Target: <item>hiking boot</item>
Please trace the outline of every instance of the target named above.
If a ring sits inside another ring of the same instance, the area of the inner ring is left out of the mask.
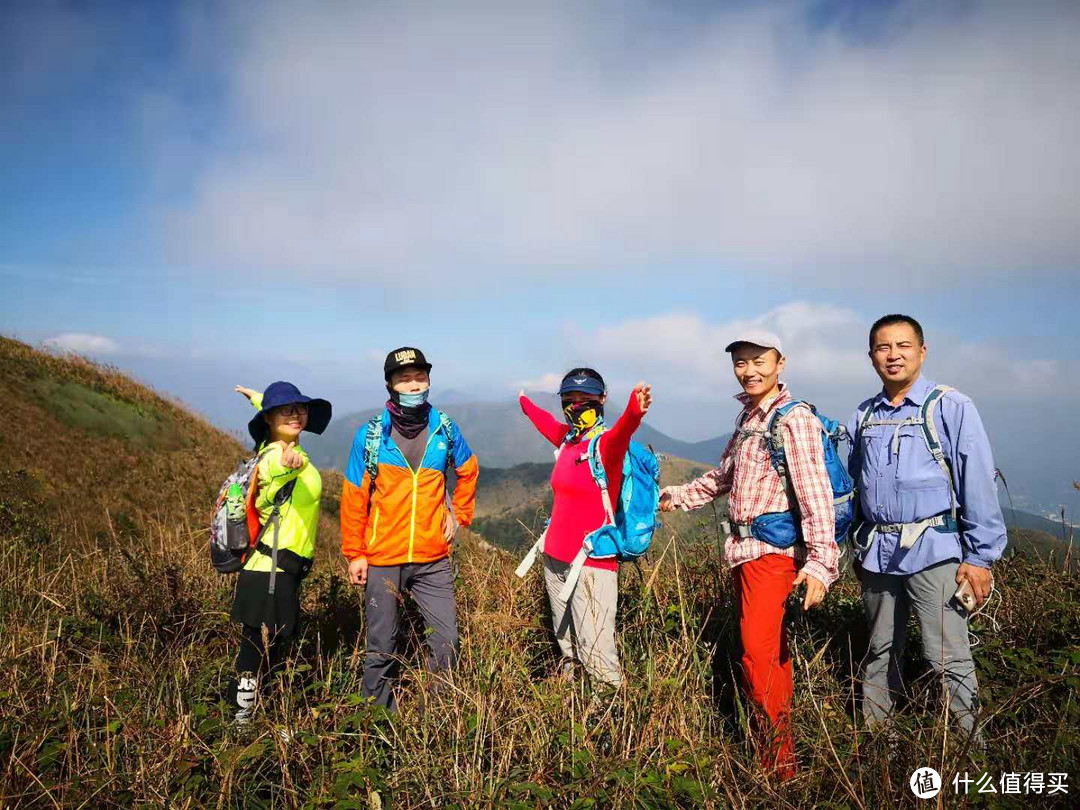
[[[254,707],[238,708],[233,716],[232,725],[236,730],[246,730],[251,727],[254,711]]]

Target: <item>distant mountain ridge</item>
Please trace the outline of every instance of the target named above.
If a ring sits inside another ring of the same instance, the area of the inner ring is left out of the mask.
[[[432,403],[454,419],[484,467],[506,468],[521,464],[552,462],[554,449],[533,427],[520,410],[516,398],[506,402],[464,402],[454,396],[447,402]],[[379,412],[382,408],[372,408],[336,417],[322,436],[305,435],[302,442],[319,469],[345,470],[355,431]],[[653,448],[656,452],[710,465],[718,464],[729,437],[725,435],[699,442],[686,442],[673,438],[644,422],[635,435],[636,440]],[[550,394],[530,393],[532,400],[545,407],[552,398]],[[618,418],[620,411],[608,414],[609,423]]]

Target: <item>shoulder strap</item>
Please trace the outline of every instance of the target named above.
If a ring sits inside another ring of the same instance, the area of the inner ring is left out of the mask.
[[[857,477],[861,474],[862,454],[861,439],[862,433],[865,427],[871,420],[875,406],[873,397],[864,412],[857,412],[855,423],[855,435],[850,437],[850,456],[854,463],[848,465],[852,468],[853,477]]]
[[[264,534],[269,528],[273,527],[273,542],[271,556],[271,568],[268,586],[268,594],[275,595],[278,557],[278,541],[282,508],[291,498],[297,481],[295,477],[280,488],[273,498],[271,514],[251,541],[251,548],[257,547],[261,541]]]
[[[455,467],[454,460],[454,438],[453,423],[449,416],[441,411],[437,411],[439,418],[440,429],[446,434],[447,452],[445,468],[445,472],[448,472]]]
[[[947,479],[950,491],[951,515],[955,522],[957,516],[957,509],[955,489],[951,465],[944,451],[934,418],[934,414],[941,399],[948,391],[952,390],[950,386],[939,385],[930,391],[921,407],[921,415],[924,438],[929,451]]]
[[[608,485],[608,477],[604,468],[599,446],[602,432],[592,438],[589,442],[587,450],[587,457],[591,473],[601,492],[606,519],[610,524],[615,525],[614,509]]]
[[[771,461],[776,471],[787,485],[787,473],[786,454],[782,435],[777,428],[782,420],[797,407],[804,406],[816,417],[816,410],[812,404],[799,400],[793,400],[792,402],[786,403],[775,410],[770,418],[765,431],[765,438]]]
[[[371,513],[371,501],[375,491],[378,472],[378,459],[379,449],[382,438],[382,413],[369,420],[366,427],[364,458],[365,470],[369,477],[368,508],[368,513]]]
[[[382,415],[380,414],[369,421],[366,427],[364,457],[365,469],[372,483],[377,475],[378,471],[378,454],[382,431]]]

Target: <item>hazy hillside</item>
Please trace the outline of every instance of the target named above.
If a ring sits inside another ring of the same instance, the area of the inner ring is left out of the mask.
[[[460,402],[456,396],[444,403],[435,402],[458,423],[480,460],[483,468],[503,468],[525,463],[543,463],[552,460],[552,447],[535,430],[521,412],[515,399],[504,402]],[[354,413],[337,415],[323,436],[305,437],[305,445],[321,468],[345,469],[354,434],[359,426],[365,423],[378,412],[375,408]],[[717,464],[727,441],[727,435],[696,443],[679,441],[653,428],[646,421],[635,436],[638,441],[652,446],[656,451],[709,464]],[[551,410],[559,404],[550,394],[534,393],[532,399]],[[620,411],[616,410],[609,418],[616,419]]]
[[[734,588],[720,556],[710,509],[666,521],[648,558],[620,574],[618,642],[627,682],[615,696],[592,690],[585,678],[562,681],[539,576],[513,577],[516,558],[461,531],[455,552],[461,645],[460,664],[443,680],[423,669],[423,631],[407,613],[398,716],[365,706],[359,692],[364,653],[363,593],[344,582],[335,525],[341,478],[327,471],[317,565],[303,587],[302,630],[284,672],[270,680],[250,731],[235,730],[223,699],[239,639],[228,617],[233,579],[212,572],[206,553],[208,507],[217,484],[246,449],[199,418],[105,367],[39,353],[13,341],[0,340],[0,389],[6,404],[0,479],[0,807],[342,808],[787,808],[908,806],[910,772],[931,762],[941,773],[1078,772],[1080,765],[1080,576],[1018,556],[995,568],[1001,600],[973,623],[987,747],[973,756],[940,719],[937,683],[910,645],[901,665],[910,692],[893,726],[879,735],[856,731],[857,663],[867,644],[857,583],[848,575],[835,584],[822,607],[808,614],[790,609],[791,654],[797,680],[793,718],[801,769],[797,780],[781,785],[760,771],[739,693]],[[480,492],[482,519],[510,519],[516,511],[543,503],[550,462],[488,473]],[[690,478],[706,465],[672,458],[663,467],[664,481]],[[1073,806],[1072,795],[1040,797],[1039,807]]]

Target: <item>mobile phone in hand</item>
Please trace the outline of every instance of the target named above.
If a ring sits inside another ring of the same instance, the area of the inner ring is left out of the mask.
[[[957,588],[953,596],[953,600],[970,614],[976,608],[976,599],[969,580],[964,579]]]

